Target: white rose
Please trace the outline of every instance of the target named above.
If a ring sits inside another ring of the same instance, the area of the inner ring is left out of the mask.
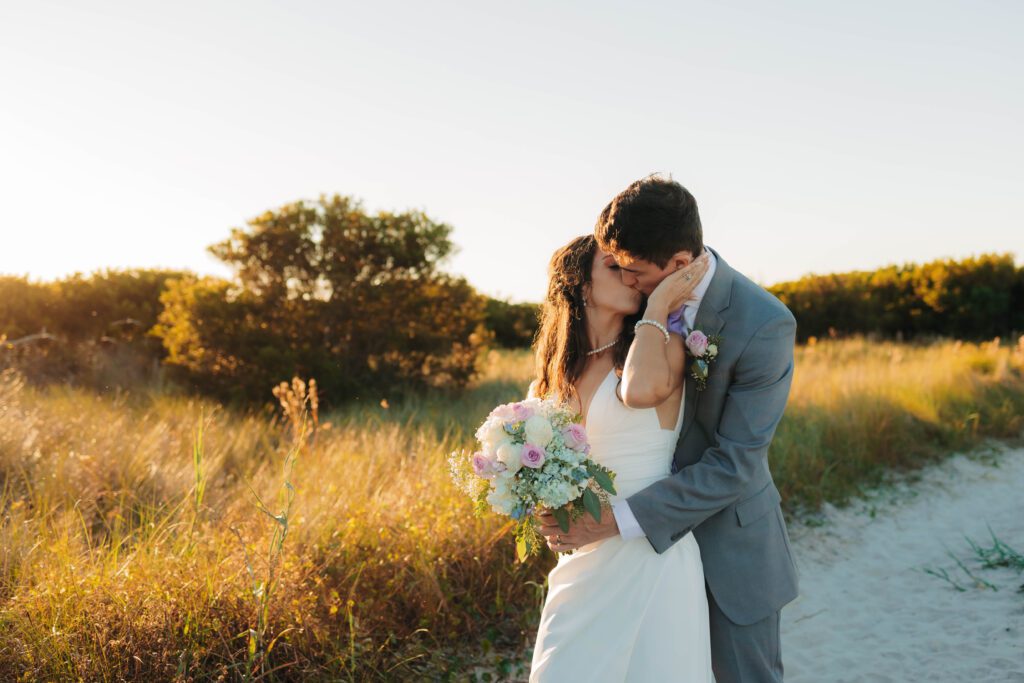
[[[717,345],[711,344],[707,347],[706,352],[709,357],[713,358],[717,356]]]
[[[535,415],[527,420],[524,425],[526,441],[530,444],[544,448],[548,445],[553,437],[553,430],[548,420],[543,417]]]
[[[513,473],[517,472],[522,466],[521,457],[521,446],[517,445],[506,439],[498,445],[496,452],[496,456],[499,461],[505,464],[508,469],[507,471]]]
[[[489,450],[495,450],[502,440],[508,440],[508,435],[504,429],[503,422],[496,420],[486,422],[479,432],[478,437],[483,445]]]

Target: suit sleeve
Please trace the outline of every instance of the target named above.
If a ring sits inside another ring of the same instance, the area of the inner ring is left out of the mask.
[[[627,499],[629,507],[655,551],[661,554],[698,524],[738,500],[752,477],[767,466],[768,447],[786,406],[792,379],[796,324],[792,314],[787,314],[767,321],[751,338],[735,364],[733,381],[728,388],[719,425],[715,435],[716,445],[705,450],[698,461],[648,486]]]

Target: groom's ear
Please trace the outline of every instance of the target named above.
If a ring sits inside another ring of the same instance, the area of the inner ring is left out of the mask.
[[[693,255],[688,249],[674,253],[670,258],[667,266],[667,270],[674,271],[689,265],[693,260]]]

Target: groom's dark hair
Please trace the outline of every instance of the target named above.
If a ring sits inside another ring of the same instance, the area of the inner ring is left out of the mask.
[[[673,255],[680,251],[688,251],[695,257],[703,252],[702,228],[695,197],[679,183],[656,173],[634,182],[611,201],[602,211],[595,227],[595,236],[601,249],[613,253],[623,253],[634,259],[649,261],[661,268],[665,267]]]

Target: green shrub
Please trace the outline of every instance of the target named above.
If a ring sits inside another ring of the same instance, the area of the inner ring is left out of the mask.
[[[514,304],[506,301],[489,298],[486,305],[485,316],[487,328],[493,332],[495,343],[502,348],[529,348],[532,344],[538,325],[539,306],[537,304],[525,303]]]
[[[769,288],[797,317],[799,338],[877,334],[892,338],[939,336],[970,340],[983,340],[1024,331],[1024,268],[1016,267],[1013,256],[989,254],[963,260],[939,260],[919,265],[892,266],[872,271],[858,271],[827,275],[811,275],[796,281],[780,283]]]

